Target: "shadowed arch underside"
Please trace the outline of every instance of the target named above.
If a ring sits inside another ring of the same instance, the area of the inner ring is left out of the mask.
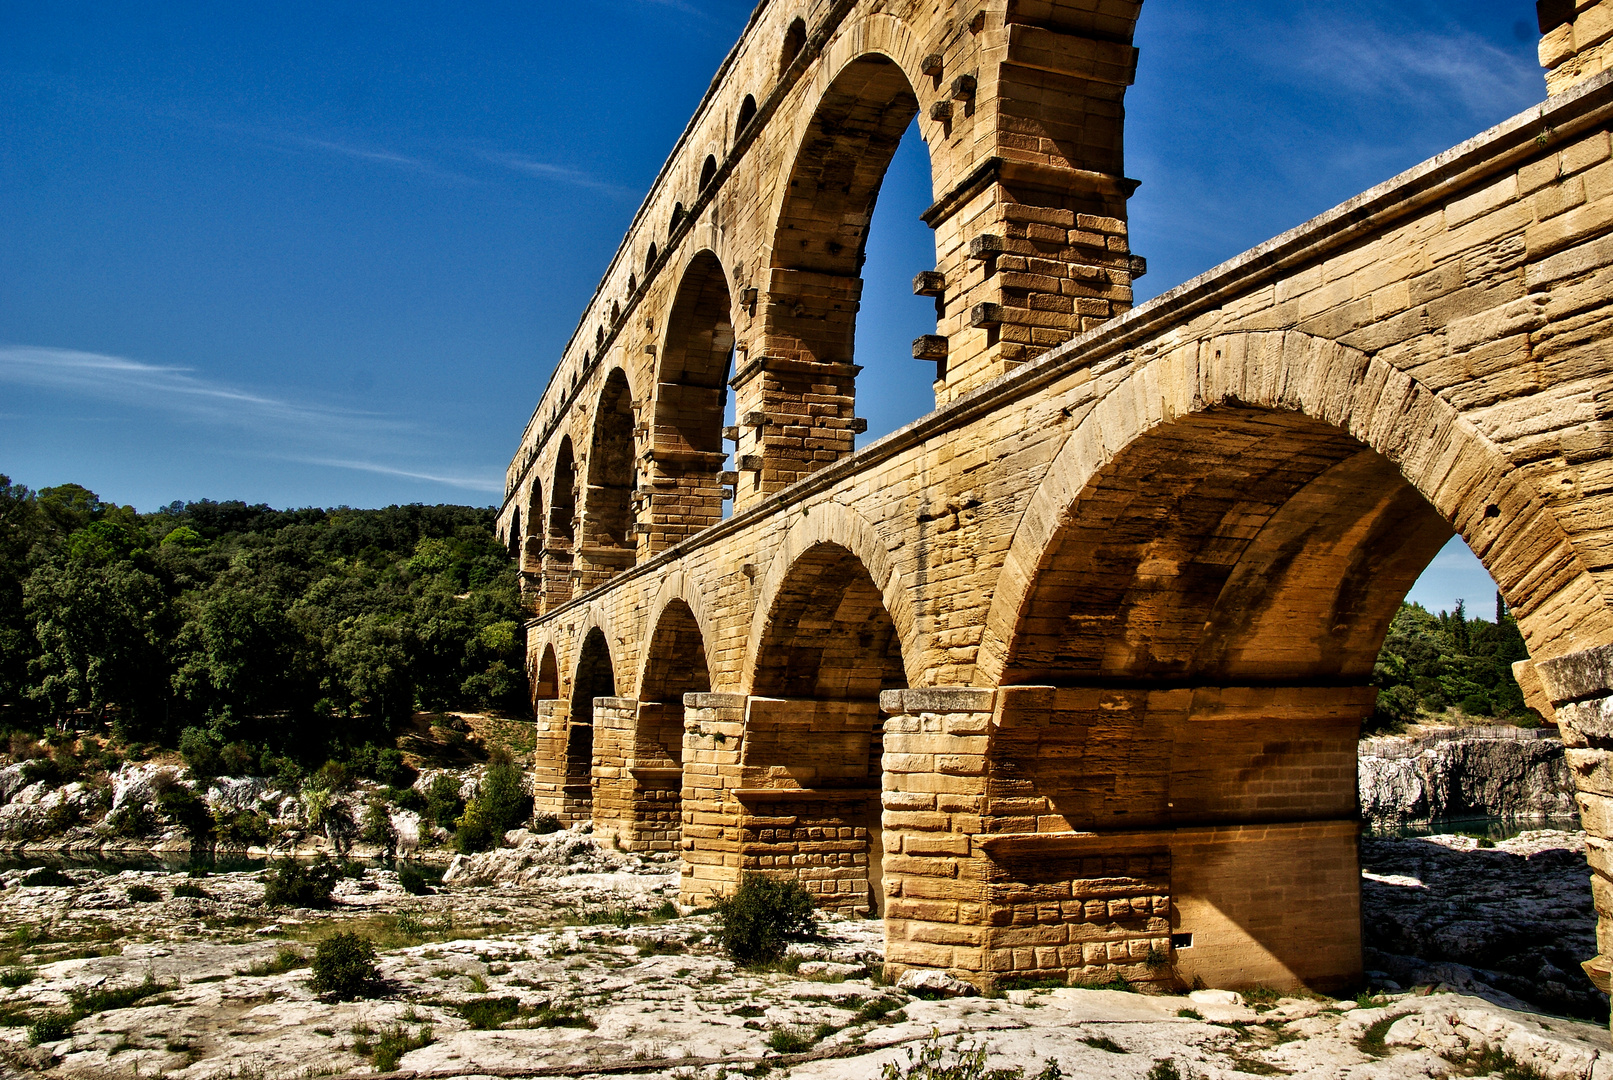
[[[582,521],[582,536],[577,555],[581,592],[587,592],[634,564],[637,544],[631,503],[636,473],[634,458],[634,402],[625,373],[617,368],[607,379],[598,401],[586,467],[587,482]]]

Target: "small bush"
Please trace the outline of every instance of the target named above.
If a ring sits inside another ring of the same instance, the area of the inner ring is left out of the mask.
[[[25,968],[15,967],[0,971],[0,987],[10,988],[14,989],[28,984],[36,978],[35,973]]]
[[[203,799],[190,789],[176,784],[163,792],[157,799],[157,810],[167,820],[183,829],[194,842],[202,842],[212,837],[214,824],[212,815]]]
[[[373,943],[367,937],[351,932],[337,932],[319,943],[312,964],[312,987],[316,993],[330,995],[339,999],[349,999],[362,996],[371,990],[379,980],[379,973],[374,962],[375,953]]]
[[[360,841],[380,847],[390,852],[395,847],[397,836],[385,804],[379,799],[374,799],[367,805],[361,826],[359,836]]]
[[[466,806],[460,795],[460,785],[457,778],[442,772],[433,778],[426,792],[426,818],[437,826],[446,829],[453,828]]]
[[[38,1046],[44,1043],[55,1042],[68,1037],[75,1022],[74,1018],[64,1013],[47,1013],[39,1017],[27,1027],[29,1045]]]
[[[452,1005],[454,1009],[474,1030],[494,1030],[516,1017],[520,1010],[519,999],[512,997],[481,997]]]
[[[1181,1073],[1173,1059],[1156,1060],[1147,1073],[1147,1080],[1183,1080]]]
[[[157,824],[156,817],[148,806],[142,804],[128,803],[114,810],[106,819],[106,825],[114,835],[130,839],[145,837],[155,831]]]
[[[330,906],[332,892],[340,876],[340,868],[321,857],[312,863],[303,863],[293,859],[282,860],[264,871],[265,892],[264,902],[271,906],[321,908]]]
[[[161,897],[160,891],[151,885],[140,883],[129,885],[126,891],[129,901],[137,903],[147,903],[159,901]]]
[[[531,821],[530,830],[537,834],[547,834],[559,831],[564,827],[556,815],[546,812],[534,815]]]
[[[1124,1054],[1130,1052],[1123,1046],[1105,1036],[1082,1037],[1080,1041],[1096,1049],[1115,1054]]]
[[[718,944],[734,961],[744,964],[759,964],[777,961],[783,956],[788,942],[812,939],[817,932],[811,895],[797,881],[747,873],[732,896],[718,899],[715,905]]]
[[[472,799],[456,822],[455,845],[463,854],[484,851],[498,845],[506,831],[515,827],[531,815],[532,799],[524,793],[522,772],[507,750],[498,747],[492,753],[477,795]]]
[[[533,1013],[527,1023],[530,1027],[575,1028],[593,1030],[596,1026],[592,1020],[577,1010],[576,1006],[564,1003],[556,1006],[545,1006]]]
[[[414,787],[402,788],[389,787],[384,791],[384,795],[397,809],[423,814],[427,809],[427,802],[425,796]]]
[[[400,887],[412,895],[427,895],[432,891],[432,887],[440,877],[434,880],[432,876],[419,867],[410,862],[400,862],[398,866],[398,876]]]
[[[434,1041],[432,1026],[422,1025],[416,1034],[410,1034],[402,1023],[381,1031],[372,1051],[372,1061],[377,1072],[385,1073],[396,1070],[402,1057],[408,1052],[425,1047]]]

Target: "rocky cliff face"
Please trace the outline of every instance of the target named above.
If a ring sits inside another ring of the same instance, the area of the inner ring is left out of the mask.
[[[1362,818],[1376,825],[1395,825],[1482,816],[1513,817],[1569,817],[1575,815],[1574,785],[1560,739],[1500,737],[1484,734],[1425,737],[1421,739],[1375,739],[1361,744],[1358,781]]]

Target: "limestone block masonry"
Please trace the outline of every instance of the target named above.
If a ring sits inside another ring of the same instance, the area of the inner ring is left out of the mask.
[[[1497,579],[1534,656],[1519,678],[1569,740],[1603,919],[1603,956],[1612,955],[1613,689],[1613,313],[1613,74],[1600,73],[1613,2],[1539,5],[1552,96],[1538,106],[1135,309],[1120,131],[1138,4],[1124,0],[988,0],[972,3],[770,0],[759,5],[644,203],[530,421],[511,464],[500,528],[523,562],[534,614],[527,628],[538,733],[533,775],[539,809],[610,832],[626,848],[678,850],[686,902],[705,902],[752,872],[797,877],[828,907],[884,917],[890,969],[939,968],[986,986],[1023,978],[1345,989],[1361,976],[1355,736],[1374,702],[1371,667],[1401,596],[1454,532]],[[931,158],[936,262],[913,286],[936,300],[937,328],[914,346],[935,374],[936,412],[857,452],[855,321],[868,219],[896,142],[915,116]],[[1591,978],[1608,979],[1608,961],[1586,957]]]

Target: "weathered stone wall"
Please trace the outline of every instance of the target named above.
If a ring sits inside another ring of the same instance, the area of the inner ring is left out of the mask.
[[[1603,401],[1613,375],[1607,295],[1613,276],[1613,77],[1599,76],[1131,313],[1059,325],[1074,340],[1018,355],[1011,309],[1014,288],[1047,298],[1102,262],[1092,237],[1122,220],[1117,108],[1134,6],[1107,22],[1102,4],[985,5],[984,19],[955,22],[953,10],[849,3],[823,8],[733,152],[704,126],[787,29],[782,11],[764,4],[647,205],[659,207],[706,147],[716,163],[677,249],[704,242],[723,266],[738,357],[738,514],[658,550],[653,519],[628,568],[533,620],[529,648],[559,657],[558,696],[581,715],[576,672],[608,664],[616,695],[656,681],[659,640],[699,641],[707,689],[684,689],[680,841],[689,901],[729,889],[747,868],[795,874],[839,907],[886,906],[891,965],[949,968],[985,984],[1013,973],[1340,987],[1360,972],[1354,742],[1381,639],[1403,593],[1454,529],[1495,576],[1535,657],[1560,657],[1613,643],[1612,474]],[[866,223],[848,202],[808,198],[842,160],[841,195],[878,188],[854,163],[878,160],[913,103],[932,106],[960,56],[976,58],[974,104],[921,121],[938,178],[975,179],[936,191],[948,358],[939,411],[848,459],[852,281],[846,260]],[[640,510],[657,506],[657,450],[644,419],[672,276],[657,270],[611,326],[572,345],[619,355],[634,393]],[[587,410],[605,376],[567,354],[511,471],[513,501],[567,444],[591,445]],[[1587,829],[1605,837],[1594,762],[1580,770]],[[963,328],[954,282],[973,313],[991,289],[1004,322]],[[1047,256],[1070,271],[1012,284],[1016,259]],[[1605,690],[1567,693],[1542,668],[1540,684],[1561,710]],[[846,141],[823,143],[823,117],[846,121]],[[860,803],[880,788],[882,836]],[[1078,53],[1094,78],[1071,90]],[[944,77],[924,75],[934,40]],[[583,499],[574,534],[589,536]]]

